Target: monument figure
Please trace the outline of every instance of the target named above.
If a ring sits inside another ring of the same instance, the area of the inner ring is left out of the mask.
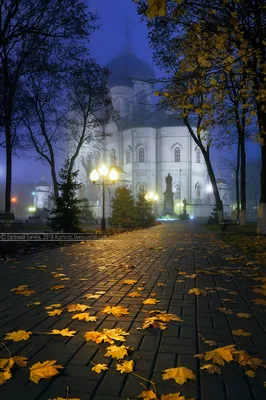
[[[175,215],[174,210],[174,202],[173,198],[174,194],[172,190],[172,180],[173,180],[170,174],[169,172],[165,180],[166,182],[166,191],[163,193],[164,197],[164,202],[163,215],[169,215],[173,216]]]

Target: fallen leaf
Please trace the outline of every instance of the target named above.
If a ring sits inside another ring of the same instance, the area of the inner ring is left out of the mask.
[[[208,370],[206,371],[210,374],[218,373],[219,374],[221,373],[221,369],[217,366],[213,364],[206,364],[200,367],[201,370]]]
[[[225,314],[229,314],[232,315],[233,314],[233,310],[225,308],[217,308],[217,310]]]
[[[112,346],[107,347],[107,351],[105,355],[103,356],[108,357],[112,356],[110,357],[117,359],[122,359],[126,356],[128,355],[127,350],[129,350],[129,347],[123,346],[125,345],[119,346],[112,345]]]
[[[167,395],[163,395],[161,396],[161,400],[186,400],[185,396],[182,396],[180,392],[176,393],[171,393]],[[187,400],[196,400],[191,398],[189,399]]]
[[[134,298],[137,297],[141,297],[141,294],[137,292],[133,292],[129,294],[126,296]]]
[[[84,298],[89,299],[98,299],[102,296],[98,294],[87,294],[83,296]]]
[[[138,397],[138,398],[142,398],[144,400],[156,400],[157,398],[156,394],[151,390],[147,391],[142,391]]]
[[[196,380],[196,377],[192,370],[189,369],[185,367],[179,367],[175,368],[172,368],[164,370],[163,380],[172,379],[174,379],[176,383],[182,385],[187,382],[188,379],[191,379]]]
[[[197,288],[193,288],[189,290],[188,293],[189,294],[194,294],[198,296],[200,295],[204,295],[204,296],[208,295],[207,291],[202,289]]]
[[[251,378],[254,378],[256,376],[256,372],[251,370],[246,370],[245,373],[245,375]]]
[[[92,369],[92,371],[97,372],[95,373],[100,373],[105,370],[108,370],[107,364],[96,364]]]
[[[236,315],[240,318],[242,318],[247,319],[251,317],[251,315],[247,313],[236,313]]]
[[[132,360],[128,360],[130,361],[123,361],[123,363],[121,364],[117,364],[116,366],[116,370],[120,372],[121,373],[129,373],[133,371],[134,365],[134,361]]]
[[[51,290],[59,290],[65,288],[65,285],[56,285],[52,287],[51,286]]]
[[[48,311],[47,310],[47,314],[50,316],[52,316],[61,315],[63,311],[63,309],[54,309],[56,310]]]
[[[34,303],[30,303],[25,306],[29,307],[33,305],[39,305],[42,303],[40,302],[32,302]]]
[[[14,363],[21,367],[25,367],[27,366],[27,362],[28,358],[20,356],[14,356],[13,358],[12,356],[12,361],[13,359]]]
[[[124,315],[129,314],[128,309],[124,307],[120,306],[106,306],[102,311],[102,313],[107,313],[108,315],[111,314],[118,317]]]
[[[148,304],[153,305],[159,303],[160,301],[160,300],[149,298],[145,300],[144,299],[143,304],[147,305],[145,304]]]
[[[205,353],[204,358],[207,361],[211,360],[215,363],[217,363],[221,365],[224,365],[226,360],[227,363],[233,360],[233,356],[232,354],[234,350],[235,352],[235,345],[228,345],[230,346],[221,347]]]
[[[252,336],[252,333],[251,332],[247,332],[241,329],[237,329],[239,330],[232,330],[232,334],[236,336],[243,336],[248,337]]]
[[[86,332],[84,336],[85,340],[88,341],[92,340],[93,341],[97,343],[95,344],[99,344],[102,342],[106,342],[112,344],[114,343],[114,340],[120,341],[124,341],[127,340],[123,337],[129,335],[130,334],[124,331],[120,328],[115,328],[113,329],[103,329],[103,332],[91,331]]]
[[[6,337],[5,335],[4,340],[12,340],[14,342],[18,342],[24,340],[28,340],[32,333],[31,331],[20,330],[18,331],[14,331],[6,334]]]
[[[157,283],[157,286],[160,287],[164,287],[167,285],[163,283]]]
[[[131,279],[127,279],[121,282],[123,284],[132,285],[136,283],[137,281],[138,280]]]
[[[86,310],[86,309],[90,309],[92,307],[85,305],[81,304],[77,303],[79,304],[71,304],[67,306],[68,312],[82,311],[82,312]]]
[[[97,320],[97,317],[95,316],[89,316],[91,315],[87,312],[83,312],[85,313],[81,313],[73,315],[72,318],[73,319],[83,320],[87,322],[93,322]]]
[[[55,329],[53,329],[51,333],[50,331],[48,334],[61,335],[61,336],[72,337],[78,332],[74,330],[73,329],[72,331],[68,329],[70,328],[65,328],[61,330]]]
[[[0,371],[0,385],[2,385],[8,380],[12,377],[10,370],[6,370],[4,371]]]
[[[266,300],[260,299],[253,299],[255,300],[251,300],[256,304],[258,305],[262,305],[266,306]]]
[[[51,304],[50,306],[46,306],[45,309],[48,310],[55,308],[59,308],[63,306],[59,303],[55,303],[57,304]]]
[[[106,291],[96,291],[95,294],[102,295],[106,293]]]
[[[44,362],[43,363],[39,362],[36,363],[30,367],[30,380],[37,384],[38,384],[41,379],[49,379],[59,373],[58,369],[63,369],[63,366],[59,365],[56,365],[57,360],[48,360]]]

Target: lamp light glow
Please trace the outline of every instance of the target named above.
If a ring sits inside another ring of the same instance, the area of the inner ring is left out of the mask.
[[[99,173],[102,177],[106,177],[108,174],[108,169],[106,165],[104,164],[103,163],[99,169]]]
[[[92,169],[94,170],[90,173],[90,179],[93,183],[99,180],[99,174],[96,169]]]
[[[212,193],[213,192],[213,188],[211,184],[207,185],[206,189],[207,193]]]
[[[109,179],[112,181],[116,181],[118,179],[118,175],[117,171],[113,168],[110,173],[109,175]]]
[[[36,210],[36,208],[31,206],[32,207],[28,207],[28,211],[34,213]]]

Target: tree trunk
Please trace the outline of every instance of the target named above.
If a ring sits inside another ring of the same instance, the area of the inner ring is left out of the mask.
[[[53,184],[54,193],[54,197],[57,199],[59,196],[58,184],[56,175],[55,166],[56,165],[51,165],[51,173]]]
[[[246,223],[246,162],[245,141],[245,137],[243,132],[242,132],[239,138],[240,142],[240,161],[241,159],[240,166],[240,197],[241,201],[240,220],[240,225],[245,225]]]
[[[264,109],[264,104],[259,104],[258,107],[259,125],[260,129],[261,149],[261,188],[260,203],[258,207],[258,218],[257,233],[266,235],[266,115]]]
[[[239,179],[240,161],[240,144],[238,140],[237,158],[237,161],[235,173],[235,177],[236,193],[237,212],[237,215],[239,215],[240,209],[240,200],[239,183]]]
[[[6,176],[5,197],[5,212],[10,214],[11,210],[11,199],[12,179],[12,145],[11,128],[10,124],[7,123],[5,127],[5,131],[6,135],[5,140],[6,138]]]

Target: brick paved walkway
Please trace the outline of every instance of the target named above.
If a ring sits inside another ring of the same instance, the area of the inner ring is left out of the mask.
[[[1,265],[0,298],[0,328],[1,342],[5,344],[12,356],[17,355],[28,357],[28,367],[39,361],[54,360],[65,367],[57,376],[47,380],[42,379],[38,385],[28,380],[29,372],[27,368],[14,368],[12,378],[0,387],[0,400],[45,400],[66,397],[66,388],[69,387],[69,398],[79,398],[83,400],[135,400],[144,389],[143,385],[152,389],[147,382],[132,374],[121,374],[115,369],[118,361],[104,356],[108,343],[97,344],[92,341],[85,342],[84,335],[86,331],[121,328],[131,333],[124,344],[135,349],[127,358],[135,361],[134,373],[155,382],[158,395],[181,392],[183,396],[200,400],[266,400],[266,388],[262,387],[266,379],[266,369],[259,367],[254,379],[245,375],[245,369],[234,361],[222,366],[222,373],[211,375],[199,368],[204,363],[193,355],[213,350],[202,339],[217,341],[217,347],[235,344],[238,349],[246,350],[251,356],[266,360],[266,307],[252,302],[254,298],[266,299],[262,295],[254,293],[249,286],[262,284],[254,280],[260,272],[251,265],[247,265],[247,260],[225,260],[235,254],[215,234],[207,232],[197,222],[186,222],[170,223],[149,229],[114,236],[107,240],[88,242],[84,245],[75,245],[24,257]],[[58,302],[64,307],[75,302],[92,306],[89,312],[99,319],[95,322],[72,320],[72,315],[65,307],[62,315],[49,317],[44,307]],[[171,322],[165,331],[155,328],[138,330],[147,316],[143,311],[156,309],[177,314],[184,322]],[[163,381],[162,376],[164,369],[182,366],[192,369],[198,378],[180,386],[172,379]],[[28,340],[15,343],[4,339],[5,333],[20,329],[34,332]],[[129,308],[129,314],[119,317],[103,314],[102,310],[107,305],[118,305]],[[62,329],[67,327],[78,332],[73,338],[47,335],[52,329]],[[29,296],[15,294],[10,290],[20,285],[26,285],[37,292]],[[92,363],[107,363],[109,369],[98,374],[92,371]],[[196,287],[207,290],[208,296],[188,294],[188,290]],[[232,330],[241,329],[252,333],[251,337],[233,336]],[[85,300],[84,294],[105,291],[98,299]],[[153,296],[160,301],[157,305],[142,305],[143,300]],[[137,290],[144,287],[139,298],[131,298],[126,295]],[[121,284],[124,279],[138,280],[134,285]],[[224,314],[216,308],[226,308],[233,310],[233,314]],[[0,358],[8,357],[7,349],[1,346]],[[238,312],[252,314],[249,319],[237,317]],[[54,273],[63,273],[69,280],[61,281],[62,277],[54,277]],[[64,285],[62,289],[52,290],[54,285]],[[34,302],[41,302],[40,305],[26,306]]]

